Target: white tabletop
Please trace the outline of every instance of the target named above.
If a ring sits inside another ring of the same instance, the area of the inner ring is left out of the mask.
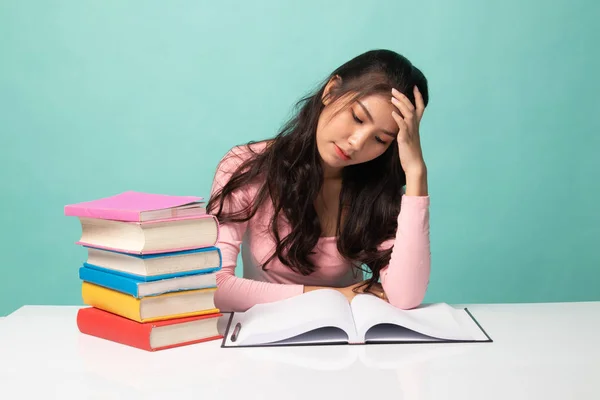
[[[201,399],[321,399],[469,399],[600,399],[600,302],[482,305],[466,305],[492,338],[492,343],[337,346],[221,349],[219,340],[151,353],[81,334],[77,330],[75,318],[77,307],[25,306],[4,319],[0,325],[0,390],[6,399],[54,398],[113,399],[186,398]]]

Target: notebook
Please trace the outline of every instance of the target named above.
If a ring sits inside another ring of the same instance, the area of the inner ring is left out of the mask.
[[[70,216],[134,222],[142,222],[178,218],[192,217],[206,214],[203,198],[194,196],[178,196],[131,191],[127,191],[116,195],[95,200],[68,205],[64,209],[65,216]]]
[[[410,310],[402,310],[370,294],[362,294],[355,296],[351,303],[338,291],[331,289],[323,289],[310,292],[280,301],[255,305],[245,312],[232,312],[221,346],[225,348],[242,347],[271,346],[354,344],[389,343],[435,343],[458,342],[493,342],[473,316],[467,309],[456,309],[445,303],[425,304]]]

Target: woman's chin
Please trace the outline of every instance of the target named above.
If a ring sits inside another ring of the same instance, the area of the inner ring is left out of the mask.
[[[324,158],[321,154],[321,159],[324,166],[331,168],[340,168],[344,166],[344,162],[338,157],[335,155],[327,154]]]
[[[335,153],[335,148],[331,151],[322,151],[319,148],[319,156],[322,164],[325,169],[333,170],[340,169],[348,165],[348,162],[343,160]],[[332,147],[333,149],[333,144]]]

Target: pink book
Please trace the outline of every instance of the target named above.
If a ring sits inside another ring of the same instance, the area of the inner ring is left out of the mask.
[[[69,216],[132,222],[142,222],[181,218],[192,218],[206,214],[203,198],[194,196],[178,196],[128,191],[113,196],[65,206],[64,215]]]

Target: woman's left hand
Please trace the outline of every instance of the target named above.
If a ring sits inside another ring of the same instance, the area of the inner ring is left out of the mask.
[[[407,176],[411,175],[422,174],[425,169],[425,165],[420,142],[419,126],[424,112],[424,102],[421,94],[416,85],[413,90],[415,99],[416,108],[406,96],[395,89],[392,89],[392,102],[400,112],[393,111],[392,115],[399,127],[399,132],[397,138],[399,152],[401,165],[404,171]]]
[[[377,282],[372,285],[372,287],[367,291],[363,291],[363,293],[368,293],[373,295],[387,302],[388,302],[388,300],[384,290],[381,284],[382,283]]]

